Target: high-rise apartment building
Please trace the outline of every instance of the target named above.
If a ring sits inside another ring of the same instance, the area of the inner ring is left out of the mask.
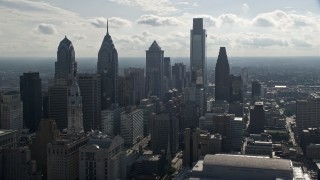
[[[21,130],[23,129],[23,110],[22,103],[20,98],[20,94],[16,91],[11,91],[7,92],[2,95],[1,110],[1,129]]]
[[[97,71],[100,75],[102,80],[101,88],[102,100],[102,108],[103,110],[110,106],[113,103],[118,103],[118,84],[117,86],[118,80],[118,54],[111,37],[108,31],[108,26],[107,29],[107,33],[104,38],[98,54]]]
[[[86,132],[92,129],[97,130],[95,129],[100,129],[101,121],[101,78],[99,74],[78,74],[78,81],[81,93],[82,99],[83,124],[84,130]]]
[[[221,100],[230,101],[230,84],[229,80],[230,70],[226,49],[225,47],[220,47],[219,53],[215,69],[215,100]]]
[[[22,73],[24,74],[20,76],[20,87],[21,99],[23,102],[23,114],[24,128],[28,128],[30,133],[31,132],[35,132],[36,131],[40,121],[42,117],[42,99],[41,80],[38,72],[29,72],[27,73]]]
[[[194,18],[193,21],[193,28],[190,33],[190,62],[191,80],[191,84],[198,85],[202,87],[205,87],[207,83],[206,61],[206,31],[203,27],[203,19],[201,18]]]
[[[156,96],[161,99],[163,98],[163,80],[164,74],[163,76],[164,70],[163,72],[164,60],[164,52],[161,48],[155,40],[146,52],[146,95],[149,96]]]
[[[80,148],[79,167],[79,176],[80,180],[94,179],[99,180],[125,179],[126,172],[125,171],[126,167],[125,166],[125,161],[124,140],[119,136],[115,136],[112,140],[108,136],[104,136],[99,134],[97,135],[93,135],[89,140],[86,145]]]
[[[54,78],[57,79],[61,79],[70,80],[70,79],[73,75],[74,69],[78,68],[77,67],[77,64],[75,60],[75,53],[73,45],[71,41],[66,37],[60,42],[60,43],[58,47],[57,56],[57,60],[55,63],[55,71]]]

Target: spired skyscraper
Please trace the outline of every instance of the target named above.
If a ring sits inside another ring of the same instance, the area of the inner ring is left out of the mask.
[[[164,61],[164,52],[155,40],[146,52],[146,93],[147,97],[155,95],[161,99],[163,98],[163,92],[164,90],[163,85],[164,69],[163,71]]]
[[[220,47],[220,49],[216,65],[215,70],[215,100],[230,101],[230,84],[229,79],[230,81],[230,69],[228,61],[228,59],[225,47]]]
[[[58,47],[57,56],[57,62],[55,62],[55,71],[54,78],[57,79],[63,79],[67,80],[71,78],[73,74],[74,70],[74,68],[77,68],[77,64],[75,60],[75,53],[74,48],[71,41],[65,36],[65,37],[60,43]]]
[[[206,61],[206,31],[203,27],[203,19],[201,18],[194,18],[193,21],[193,29],[191,30],[190,43],[190,64],[191,80],[191,84],[193,85],[197,85],[203,87],[205,87],[207,83]]]
[[[113,103],[118,103],[118,90],[117,86],[118,80],[118,54],[111,37],[109,34],[108,29],[108,24],[107,26],[107,33],[105,36],[101,46],[98,54],[97,71],[101,76],[102,82],[102,86],[101,91],[102,95],[101,100],[102,105],[102,109],[106,109],[108,107]]]

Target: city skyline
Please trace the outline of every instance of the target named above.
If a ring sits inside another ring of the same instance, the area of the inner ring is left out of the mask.
[[[66,35],[73,43],[77,57],[97,57],[102,37],[107,33],[107,19],[109,19],[109,31],[116,45],[120,57],[142,57],[152,41],[157,40],[169,57],[188,57],[190,48],[189,33],[192,28],[192,19],[197,17],[204,18],[204,27],[207,31],[207,57],[216,57],[219,46],[227,46],[230,56],[319,56],[320,41],[316,38],[320,35],[319,14],[320,4],[317,0],[305,2],[299,1],[271,1],[266,4],[260,3],[250,0],[246,1],[224,2],[204,0],[200,1],[192,0],[176,1],[168,0],[154,1],[134,0],[130,1],[124,0],[100,0],[93,2],[77,1],[77,4],[60,0],[37,1],[23,0],[5,0],[0,3],[0,23],[1,27],[0,36],[3,42],[0,47],[1,57],[54,57],[56,49],[56,44]]]

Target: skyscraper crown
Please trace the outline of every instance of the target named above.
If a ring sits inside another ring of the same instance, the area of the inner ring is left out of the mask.
[[[155,40],[154,41],[150,47],[149,46],[149,50],[156,51],[160,51],[161,49],[161,48]]]

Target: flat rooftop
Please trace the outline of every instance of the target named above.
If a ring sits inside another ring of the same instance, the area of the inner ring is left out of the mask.
[[[0,137],[6,135],[14,133],[17,133],[17,130],[10,130],[4,129],[0,129]]]
[[[269,158],[256,156],[236,155],[218,154],[217,154],[215,155],[206,155],[203,161],[203,166],[216,166],[235,167],[242,168],[263,169],[274,170],[285,171],[292,171],[292,164],[290,160],[280,159]]]

